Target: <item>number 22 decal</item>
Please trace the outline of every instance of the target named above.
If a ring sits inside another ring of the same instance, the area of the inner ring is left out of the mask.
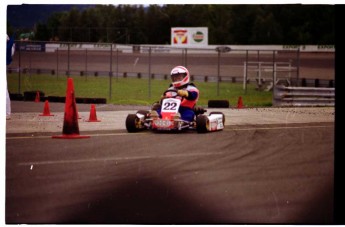
[[[175,112],[177,105],[177,103],[175,102],[165,102],[164,105],[163,110],[174,110]]]
[[[170,113],[174,113],[178,112],[179,107],[181,102],[179,99],[167,98],[169,99],[164,99],[162,105],[162,111],[165,112]]]

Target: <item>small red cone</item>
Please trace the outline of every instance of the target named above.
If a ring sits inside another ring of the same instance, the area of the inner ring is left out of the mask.
[[[97,119],[96,110],[95,106],[93,103],[91,106],[89,120],[86,121],[89,122],[99,122],[101,121]]]
[[[35,102],[40,102],[40,94],[38,90],[36,93]]]
[[[47,99],[45,102],[45,104],[44,109],[42,114],[38,115],[41,116],[54,116],[54,115],[50,113],[49,103]]]
[[[68,77],[68,81],[66,93],[65,110],[64,117],[63,130],[62,135],[54,136],[52,136],[52,138],[65,139],[73,139],[90,138],[90,136],[81,136],[79,133],[78,119],[78,115],[75,98],[74,88],[73,83],[73,79]]]
[[[240,96],[237,103],[237,107],[238,109],[243,108],[243,104],[242,97]]]

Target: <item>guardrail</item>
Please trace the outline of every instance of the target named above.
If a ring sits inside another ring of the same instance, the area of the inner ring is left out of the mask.
[[[283,62],[275,62],[253,61],[249,61],[244,63],[243,68],[243,89],[246,89],[246,82],[250,77],[252,78],[254,77],[257,82],[259,89],[262,89],[263,84],[267,81],[272,81],[272,72],[273,74],[273,80],[276,85],[281,79],[286,80],[290,85],[292,77],[291,74],[294,73],[298,73],[298,67],[292,67],[291,61]],[[268,91],[273,87],[271,82],[266,89]],[[251,74],[250,72],[255,72],[256,75]],[[278,73],[283,75],[277,75]],[[262,75],[265,73],[265,76]]]
[[[281,85],[277,85],[274,87],[273,102],[273,106],[299,106],[306,107],[329,106],[335,106],[335,88],[322,88],[300,87],[286,87]]]

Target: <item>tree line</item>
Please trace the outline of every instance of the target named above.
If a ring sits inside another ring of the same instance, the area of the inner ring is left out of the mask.
[[[99,5],[81,10],[77,8],[62,12],[56,12],[50,15],[46,21],[36,23],[33,29],[34,33],[33,40],[42,41],[100,42],[106,42],[128,44],[170,44],[171,27],[208,27],[209,44],[256,45],[282,44],[297,45],[330,45],[335,44],[335,5],[312,5],[292,4],[270,5],[222,5],[218,4],[210,5],[201,4],[191,5],[169,5]]]

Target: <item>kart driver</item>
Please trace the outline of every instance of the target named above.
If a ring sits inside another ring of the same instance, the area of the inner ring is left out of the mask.
[[[198,100],[199,96],[199,91],[196,86],[192,83],[190,83],[190,74],[187,68],[186,68],[182,66],[177,66],[172,69],[171,74],[170,72],[172,82],[170,85],[169,89],[173,89],[177,90],[177,92],[178,96],[182,97],[179,112],[181,115],[181,119],[185,120],[190,122],[194,120],[195,112],[194,113],[194,108]],[[160,109],[156,110],[160,116]]]

